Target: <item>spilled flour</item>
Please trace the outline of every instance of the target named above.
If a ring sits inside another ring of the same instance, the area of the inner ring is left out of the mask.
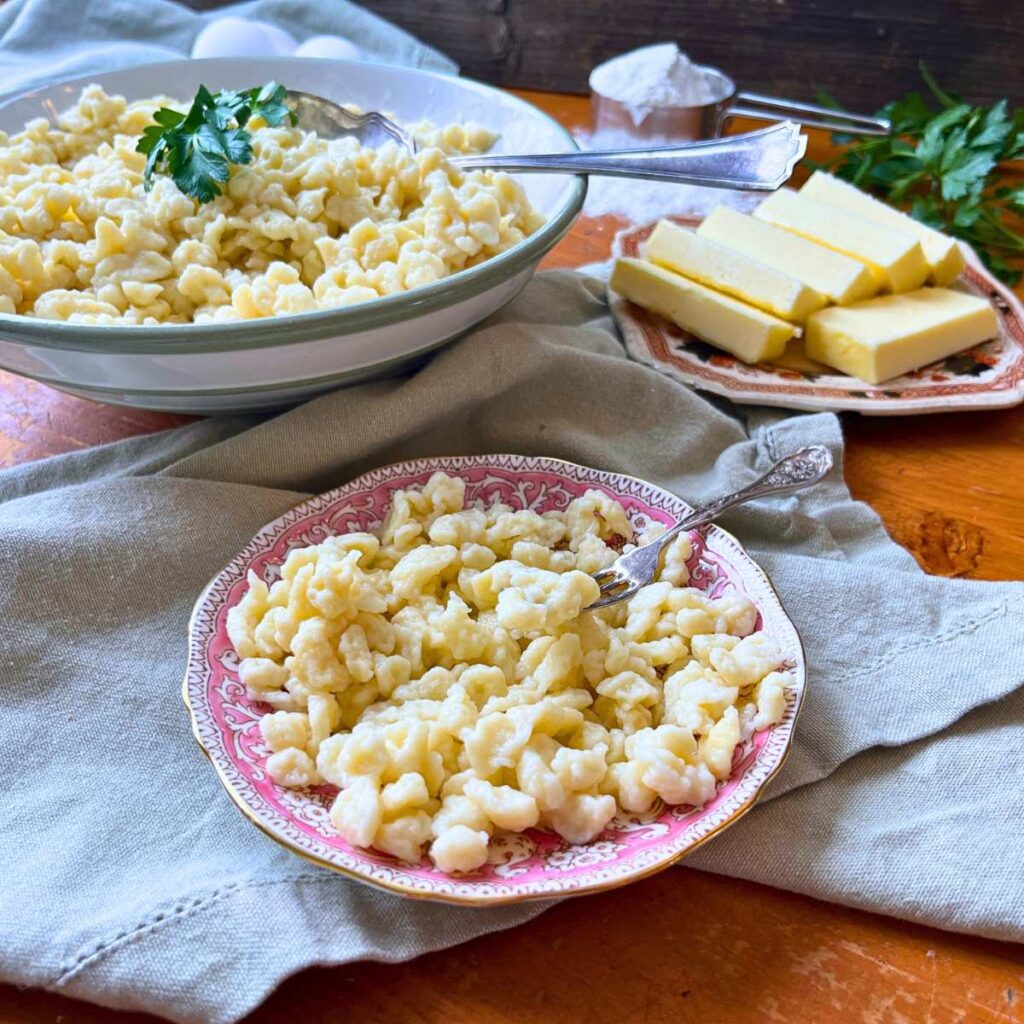
[[[760,200],[759,193],[632,179],[591,175],[589,179],[589,187],[583,213],[590,216],[617,215],[635,224],[643,224],[667,215],[702,216],[717,206],[726,205],[745,212],[752,210]],[[577,132],[573,135],[583,149],[621,149],[638,147],[636,138],[626,133],[604,129],[595,133]],[[652,146],[672,145],[675,140],[654,138],[647,143]]]

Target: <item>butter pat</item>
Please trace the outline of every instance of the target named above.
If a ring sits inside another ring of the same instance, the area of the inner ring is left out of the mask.
[[[716,241],[755,260],[786,268],[787,273],[834,302],[844,304],[871,297],[878,292],[880,286],[865,264],[780,228],[726,207],[718,207],[705,218],[695,232],[699,237]]]
[[[751,364],[781,355],[788,340],[796,333],[793,325],[772,315],[652,263],[632,258],[621,258],[616,261],[609,284],[612,289],[627,299],[668,319],[700,338]]]
[[[831,307],[812,314],[807,321],[804,339],[806,355],[871,384],[877,384],[946,357],[997,335],[998,323],[996,312],[984,299],[955,290],[940,288],[923,288],[902,294],[878,297],[846,307]]]
[[[799,195],[839,208],[877,224],[910,234],[919,241],[930,270],[929,281],[940,286],[952,283],[964,269],[965,261],[959,245],[955,240],[874,198],[848,183],[821,171],[816,171],[800,190]]]
[[[657,224],[643,250],[645,258],[790,321],[803,322],[809,314],[824,307],[828,301],[826,296],[780,270],[767,265],[711,239],[701,237],[664,219]]]
[[[912,235],[868,221],[856,215],[783,188],[765,199],[753,213],[756,218],[775,224],[867,264],[882,289],[894,292],[908,291],[922,286],[930,273],[920,242]]]

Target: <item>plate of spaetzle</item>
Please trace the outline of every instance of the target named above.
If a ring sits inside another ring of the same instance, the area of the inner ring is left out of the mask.
[[[681,498],[642,480],[547,458],[494,455],[424,459],[384,467],[297,506],[262,529],[201,594],[192,616],[184,696],[195,736],[234,803],[254,825],[299,856],[362,881],[410,896],[474,906],[578,894],[614,887],[664,869],[721,831],[747,811],[786,757],[804,690],[805,662],[799,638],[769,580],[733,537],[716,526],[682,535],[668,547],[658,579],[626,602],[587,612],[599,589],[591,576],[629,545],[651,541],[689,510]]]

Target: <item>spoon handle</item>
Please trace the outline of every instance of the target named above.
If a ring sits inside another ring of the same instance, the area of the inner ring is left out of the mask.
[[[804,154],[807,140],[796,123],[787,121],[762,130],[720,139],[660,148],[576,152],[538,155],[486,154],[453,157],[450,162],[463,169],[483,168],[521,172],[593,174],[647,179],[723,188],[771,191],[780,187],[790,176],[795,165]]]

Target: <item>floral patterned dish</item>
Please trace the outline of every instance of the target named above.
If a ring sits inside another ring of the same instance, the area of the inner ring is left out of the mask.
[[[967,266],[959,285],[970,292],[990,299],[1000,318],[1000,337],[875,387],[798,355],[781,366],[761,364],[751,366],[699,340],[678,327],[610,292],[611,308],[632,357],[687,384],[723,396],[741,404],[755,404],[811,411],[854,411],[869,415],[893,415],[1011,407],[1024,402],[1024,310],[1019,299],[984,268],[974,251],[964,245]],[[635,256],[654,227],[653,223],[626,229],[615,238],[614,255]],[[689,227],[700,223],[700,218],[671,217],[673,221]]]
[[[267,754],[257,723],[269,707],[250,700],[238,678],[238,662],[226,631],[227,612],[244,593],[249,568],[271,583],[290,549],[320,542],[329,535],[380,526],[397,489],[423,484],[438,469],[461,478],[467,483],[467,505],[501,502],[542,512],[563,507],[592,487],[602,489],[622,503],[638,529],[653,519],[670,523],[690,510],[680,498],[641,480],[553,459],[505,455],[418,459],[374,470],[340,488],[301,503],[267,526],[212,580],[196,604],[190,624],[188,665],[182,691],[195,735],[232,799],[250,821],[279,843],[315,863],[394,892],[443,902],[482,905],[577,894],[615,887],[665,868],[740,817],[785,760],[804,689],[805,665],[800,640],[767,577],[731,535],[714,526],[693,534],[690,583],[714,596],[735,588],[747,594],[759,610],[759,624],[780,646],[793,677],[782,722],[753,736],[736,749],[732,773],[704,808],[667,807],[659,801],[645,815],[618,815],[594,841],[576,847],[552,833],[536,830],[494,838],[489,863],[473,874],[448,876],[426,861],[414,866],[378,852],[350,847],[331,824],[327,813],[336,791],[331,785],[292,791],[275,786],[263,769]]]

